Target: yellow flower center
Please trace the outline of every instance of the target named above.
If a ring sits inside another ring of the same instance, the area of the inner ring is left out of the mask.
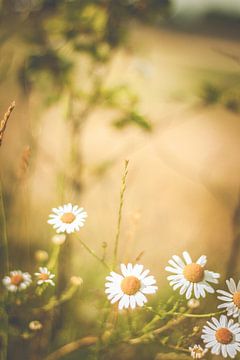
[[[235,292],[233,296],[233,302],[240,310],[240,292]]]
[[[198,264],[194,263],[193,263],[186,265],[183,271],[183,274],[185,278],[189,281],[193,283],[197,283],[202,281],[204,277],[204,271],[203,267]]]
[[[61,218],[61,221],[67,224],[68,224],[72,223],[75,219],[76,217],[73,213],[69,212],[68,212],[64,214],[63,214]]]
[[[46,273],[41,273],[39,276],[39,280],[43,280],[44,281],[49,279],[49,275]]]
[[[231,343],[233,339],[233,335],[231,331],[227,328],[220,328],[216,331],[215,336],[217,341],[222,344],[227,344]]]
[[[137,293],[141,286],[141,282],[140,281],[137,277],[133,276],[128,276],[123,279],[121,283],[121,288],[124,293],[128,295],[133,295],[136,293]]]
[[[12,284],[17,286],[21,284],[24,280],[22,275],[18,274],[11,276],[11,282]]]

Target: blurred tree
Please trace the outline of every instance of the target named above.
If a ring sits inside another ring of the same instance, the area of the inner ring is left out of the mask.
[[[105,80],[110,61],[118,47],[125,42],[129,27],[133,20],[151,24],[156,24],[169,10],[170,0],[12,0],[2,0],[0,11],[0,23],[1,35],[0,40],[2,44],[10,37],[15,38],[22,54],[18,69],[18,78],[22,88],[26,94],[32,91],[37,91],[46,105],[58,100],[64,94],[68,96],[68,116],[71,140],[69,177],[70,181],[70,188],[74,189],[74,193],[79,193],[81,186],[81,171],[82,167],[81,154],[79,150],[79,138],[82,127],[91,112],[100,106],[109,107],[115,109],[117,118],[113,120],[113,125],[118,129],[133,124],[146,131],[151,130],[151,123],[139,112],[137,95],[131,93],[127,86],[122,86],[109,89],[105,87]],[[87,59],[89,66],[81,85],[77,80],[77,65]]]
[[[59,174],[59,181],[65,182],[63,198],[76,201],[82,189],[82,173],[83,165],[81,147],[81,136],[84,125],[92,112],[101,107],[106,107],[114,110],[115,117],[112,122],[117,130],[129,125],[135,125],[145,131],[151,131],[151,123],[140,113],[138,105],[138,97],[124,84],[113,87],[106,87],[106,76],[111,65],[111,61],[116,51],[126,40],[129,28],[133,20],[151,24],[157,23],[168,12],[170,0],[1,0],[0,5],[0,46],[4,47],[7,41],[12,45],[14,54],[17,59],[14,65],[14,73],[8,70],[11,63],[11,56],[7,55],[4,62],[0,64],[0,82],[6,78],[15,76],[26,96],[36,93],[41,100],[41,104],[47,106],[57,101],[64,101],[67,105],[66,118],[70,140],[69,159],[69,164],[64,174]],[[71,257],[67,256],[61,267],[60,279],[63,287],[65,283],[64,278],[71,267],[69,263]],[[34,356],[39,359],[44,349],[40,347]],[[33,150],[38,147],[37,139],[33,138]],[[18,232],[18,241],[23,244],[19,239],[23,238],[25,234]],[[61,315],[58,319],[58,328],[63,325]],[[69,254],[71,250],[68,246],[64,252]],[[33,109],[36,115],[38,109]]]

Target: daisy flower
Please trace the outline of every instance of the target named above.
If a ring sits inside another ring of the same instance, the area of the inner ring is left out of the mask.
[[[225,358],[229,356],[234,359],[238,351],[240,351],[240,325],[234,322],[231,318],[228,322],[228,317],[222,314],[219,320],[213,317],[211,322],[208,321],[206,326],[203,327],[203,331],[202,338],[207,348],[211,348],[211,354],[221,355]]]
[[[196,345],[196,343],[193,347],[189,347],[189,350],[192,358],[195,359],[202,359],[206,353],[207,353],[208,349],[203,349],[200,345]]]
[[[35,275],[37,278],[37,285],[41,285],[45,283],[49,284],[53,286],[55,285],[54,281],[52,280],[55,276],[54,274],[50,274],[52,273],[45,267],[40,267],[39,270],[39,272],[36,272]]]
[[[106,287],[105,293],[108,294],[108,298],[112,304],[119,301],[118,306],[119,310],[130,307],[133,309],[137,306],[143,306],[147,301],[147,297],[143,294],[151,294],[155,293],[157,289],[156,282],[153,276],[148,276],[149,270],[143,270],[143,265],[138,265],[140,264],[132,265],[130,262],[128,265],[122,264],[120,266],[122,275],[112,271],[109,276],[105,277],[107,281],[105,285]]]
[[[236,285],[235,281],[231,278],[230,280],[226,280],[226,282],[229,292],[227,292],[223,290],[217,290],[217,292],[222,296],[218,296],[219,301],[220,300],[224,302],[217,307],[220,309],[226,309],[227,311],[227,315],[236,318],[238,317],[238,321],[240,322],[240,280],[237,285]]]
[[[64,205],[57,208],[52,208],[53,214],[49,214],[49,218],[48,223],[51,224],[58,234],[59,233],[63,233],[65,232],[69,234],[80,230],[80,228],[84,226],[85,219],[87,218],[87,214],[84,210],[83,208],[79,208],[78,205],[73,205],[70,203]]]
[[[206,293],[214,293],[214,288],[208,283],[213,283],[217,284],[220,274],[210,271],[204,269],[207,262],[207,259],[205,255],[200,256],[200,258],[195,262],[193,262],[188,252],[184,251],[183,254],[183,261],[179,256],[175,255],[169,261],[170,266],[166,266],[165,270],[174,274],[167,277],[171,286],[173,286],[173,290],[180,288],[180,295],[186,294],[186,298],[190,299],[193,293],[195,298],[205,297]]]
[[[11,271],[9,276],[5,276],[3,280],[3,284],[4,284],[8,291],[12,292],[16,292],[24,290],[32,283],[31,276],[28,272],[23,272],[19,270],[13,270],[15,271]]]

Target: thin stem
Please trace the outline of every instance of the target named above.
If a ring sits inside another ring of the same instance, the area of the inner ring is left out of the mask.
[[[127,318],[129,331],[131,335],[132,335],[134,331],[133,326],[132,320],[131,313],[128,308],[127,311]]]
[[[98,340],[99,339],[95,336],[88,336],[72,342],[65,345],[46,357],[45,360],[56,360],[60,359],[69,354],[79,349],[84,347],[88,347],[96,344]]]
[[[5,215],[1,183],[0,184],[0,273],[1,279],[8,271],[8,244],[6,230],[6,226]],[[8,317],[7,313],[5,309],[4,303],[6,295],[6,290],[2,291],[0,288],[0,339],[1,343],[0,350],[0,360],[5,360],[7,357],[8,335]]]
[[[128,342],[133,345],[136,345],[141,343],[150,338],[150,339],[165,332],[174,328],[184,321],[186,320],[186,318],[182,316],[180,316],[176,319],[171,319],[169,322],[162,326],[156,329],[150,331],[136,338],[132,339],[131,338]]]
[[[200,314],[186,313],[174,312],[171,314],[175,315],[180,315],[185,317],[194,318],[206,318],[222,314],[226,312],[226,310],[221,310],[223,311],[213,312],[214,313]]]
[[[122,217],[122,211],[124,200],[124,195],[126,188],[126,180],[128,172],[128,168],[129,160],[126,160],[125,163],[124,171],[122,179],[122,184],[120,192],[120,201],[118,213],[118,218],[116,234],[115,240],[114,251],[114,260],[113,262],[115,267],[117,261],[119,242],[120,232]]]
[[[110,268],[103,259],[102,259],[87,245],[80,239],[78,239],[82,246],[96,259],[106,268],[110,271],[111,270]]]
[[[172,309],[165,313],[160,314],[156,311],[155,311],[150,307],[145,307],[146,310],[151,312],[155,315],[152,320],[145,325],[142,330],[143,333],[148,331],[151,330],[152,326],[162,318],[168,316],[166,315],[170,315],[174,313],[178,306],[178,303],[176,303],[173,307]]]
[[[171,349],[182,352],[190,354],[188,353],[190,353],[189,349],[183,348],[179,346],[176,346],[168,344],[162,344],[164,345]]]

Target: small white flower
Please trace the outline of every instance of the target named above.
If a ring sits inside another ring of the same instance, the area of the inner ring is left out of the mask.
[[[238,317],[238,321],[240,322],[240,280],[237,285],[236,285],[235,281],[231,278],[230,280],[226,280],[226,283],[229,290],[229,292],[227,292],[223,290],[217,290],[217,292],[222,295],[217,297],[219,298],[218,299],[224,302],[217,307],[220,309],[226,309],[227,311],[227,315],[236,318]]]
[[[54,281],[52,279],[56,276],[50,272],[46,267],[40,267],[39,270],[39,272],[36,272],[35,275],[37,278],[37,285],[41,285],[45,283],[47,283],[53,286],[55,285]]]
[[[52,242],[57,245],[62,245],[66,240],[66,235],[64,234],[55,234],[52,238]]]
[[[157,290],[156,281],[153,276],[148,276],[149,270],[143,270],[143,265],[138,265],[140,264],[132,265],[130,262],[128,265],[120,264],[122,275],[116,273],[112,271],[109,276],[105,277],[107,281],[105,285],[106,287],[105,293],[108,294],[108,298],[112,304],[119,301],[118,306],[119,310],[130,307],[133,309],[137,306],[143,306],[147,301],[147,297],[143,294],[154,294]]]
[[[79,208],[78,205],[73,205],[70,203],[64,205],[57,208],[52,208],[53,214],[49,214],[49,218],[48,223],[52,225],[54,225],[53,226],[57,233],[63,233],[65,232],[69,234],[80,230],[80,228],[84,226],[85,219],[87,218],[87,214],[84,210],[83,208]]]
[[[12,292],[16,292],[24,290],[32,283],[31,276],[28,272],[23,272],[19,270],[13,270],[15,271],[11,271],[9,276],[5,276],[3,280],[3,284],[4,284],[8,291]]]
[[[189,347],[189,350],[191,354],[191,357],[194,359],[202,359],[206,353],[207,353],[208,349],[204,349],[199,345],[195,344],[193,347]]]
[[[211,348],[211,354],[222,355],[225,359],[228,355],[229,357],[234,358],[240,350],[240,325],[234,322],[231,318],[228,322],[228,317],[222,314],[219,320],[213,317],[211,322],[208,321],[206,326],[203,327],[203,333],[201,337],[206,345],[206,348]]]
[[[170,284],[173,288],[173,290],[180,288],[180,295],[186,294],[186,298],[190,299],[193,293],[196,299],[206,296],[206,292],[209,293],[214,293],[214,289],[209,283],[217,284],[220,274],[210,271],[204,269],[205,264],[206,266],[207,259],[205,255],[200,256],[200,257],[196,262],[192,262],[192,260],[188,252],[184,251],[183,254],[183,261],[179,256],[175,255],[168,261],[171,266],[167,266],[165,270],[174,274],[167,277]]]

